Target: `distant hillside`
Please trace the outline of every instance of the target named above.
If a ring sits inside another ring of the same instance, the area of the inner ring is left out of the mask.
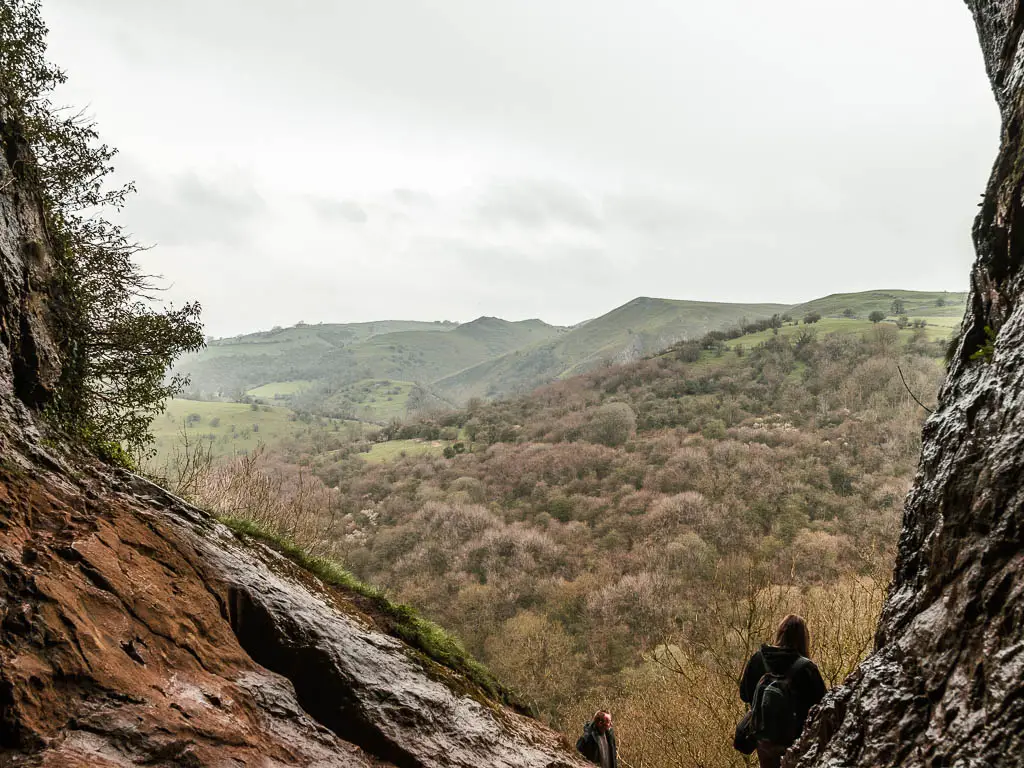
[[[190,392],[194,395],[214,395],[237,396],[253,388],[273,383],[316,379],[330,371],[344,366],[343,360],[337,359],[337,352],[351,347],[376,336],[398,332],[422,330],[439,333],[448,331],[457,326],[451,324],[411,321],[378,321],[369,323],[303,325],[281,328],[212,341],[198,353],[187,355],[176,365],[176,372],[188,374],[192,381]]]
[[[879,290],[857,293],[835,294],[796,305],[715,303],[641,297],[571,329],[555,327],[538,320],[512,322],[486,316],[465,324],[395,321],[334,325],[303,325],[214,341],[203,351],[184,360],[178,370],[192,376],[191,396],[237,399],[247,395],[271,403],[339,418],[352,418],[380,423],[426,408],[461,404],[476,396],[486,399],[526,392],[551,381],[591,370],[604,364],[628,362],[662,350],[681,341],[778,314],[798,322],[811,312],[824,316],[819,332],[858,332],[872,311],[881,311],[893,319],[900,314],[928,323],[930,336],[946,336],[963,314],[966,293]]]
[[[465,324],[394,321],[339,325],[305,325],[214,341],[204,350],[181,361],[177,370],[190,376],[192,395],[236,398],[249,391],[265,392],[278,399],[301,395],[304,401],[332,395],[341,387],[361,380],[378,379],[426,383],[514,350],[551,340],[564,330],[536,320],[513,322],[484,317]]]
[[[526,350],[518,350],[435,382],[432,387],[448,399],[461,402],[473,397],[492,397],[527,391],[552,380],[582,372],[603,364],[628,362],[665,348],[685,338],[697,338],[710,331],[734,325],[743,319],[756,320],[787,311],[789,306],[777,304],[734,304],[660,299],[640,297],[602,316],[581,325],[551,341]]]
[[[967,294],[956,292],[927,292],[896,290],[877,290],[857,293],[835,294],[794,306],[790,310],[795,318],[813,310],[825,316],[840,316],[851,312],[853,317],[865,318],[873,311],[881,311],[889,315],[901,314],[894,310],[894,302],[902,302],[904,314],[914,317],[961,317],[964,312]]]
[[[557,336],[562,330],[535,320],[513,322],[483,317],[446,332],[428,331],[408,331],[379,335],[351,348],[351,364],[364,374],[363,378],[382,377],[426,383],[512,351],[547,341]]]

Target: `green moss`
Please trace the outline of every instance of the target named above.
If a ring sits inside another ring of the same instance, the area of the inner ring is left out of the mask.
[[[471,656],[458,640],[438,625],[419,616],[411,606],[395,603],[388,599],[383,589],[363,583],[334,559],[311,554],[299,544],[248,519],[221,516],[220,521],[237,534],[250,537],[270,546],[296,564],[321,579],[324,583],[352,592],[366,600],[368,609],[379,619],[385,631],[402,640],[431,659],[461,674],[491,697],[521,710],[526,709],[505,687],[498,682],[486,667]]]

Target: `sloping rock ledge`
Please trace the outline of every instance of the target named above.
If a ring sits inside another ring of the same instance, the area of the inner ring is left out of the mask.
[[[549,729],[486,698],[472,683],[380,631],[353,596],[326,585],[261,544],[241,539],[219,523],[135,475],[91,464],[71,471],[45,470],[9,452],[0,467],[0,570],[4,582],[0,636],[0,743],[3,765],[87,766],[158,765],[195,766],[473,766],[570,766],[579,764]]]

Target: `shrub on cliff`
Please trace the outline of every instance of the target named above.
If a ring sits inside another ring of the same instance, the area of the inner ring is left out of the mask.
[[[66,79],[65,73],[45,60],[46,34],[38,0],[0,0],[0,105],[5,119],[4,142],[26,141],[36,162],[14,164],[17,182],[30,186],[41,198],[56,250],[57,315],[63,340],[63,373],[49,412],[56,422],[108,458],[125,458],[123,448],[136,452],[149,442],[149,423],[166,398],[181,390],[186,382],[179,378],[165,379],[169,365],[181,352],[199,349],[204,342],[197,303],[159,309],[152,301],[153,286],[132,258],[142,249],[121,227],[106,218],[110,211],[121,208],[134,185],[110,186],[115,150],[100,141],[92,120],[54,105],[50,93]]]

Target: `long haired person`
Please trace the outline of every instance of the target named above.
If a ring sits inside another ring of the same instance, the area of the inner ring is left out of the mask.
[[[783,756],[787,750],[799,737],[810,709],[820,702],[827,690],[819,670],[810,658],[810,636],[805,620],[798,615],[789,614],[779,623],[773,645],[764,644],[755,652],[747,663],[740,682],[740,698],[753,709],[753,720],[757,744],[756,750],[761,768],[779,768]]]

